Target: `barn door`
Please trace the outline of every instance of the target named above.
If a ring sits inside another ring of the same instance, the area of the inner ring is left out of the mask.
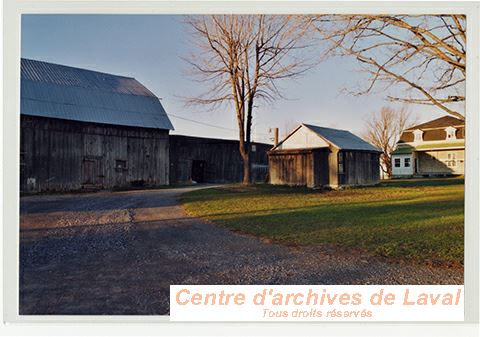
[[[82,184],[88,187],[101,187],[103,184],[103,167],[101,158],[93,157],[84,157],[82,165]]]
[[[202,160],[193,160],[192,163],[192,172],[191,176],[192,180],[198,183],[204,183],[205,181],[205,176],[206,162]]]

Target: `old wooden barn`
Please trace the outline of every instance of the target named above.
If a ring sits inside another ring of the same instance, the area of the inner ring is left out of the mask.
[[[370,185],[378,183],[380,178],[379,160],[380,150],[348,131],[322,127],[305,124],[301,124],[282,141],[268,152],[270,183],[274,184],[295,185],[313,187],[326,187],[337,188],[341,186]]]
[[[191,182],[204,183],[224,183],[241,182],[243,178],[243,164],[239,149],[239,141],[233,140],[206,138],[176,135],[170,135],[170,183],[187,183]],[[272,145],[260,143],[253,143],[251,146],[252,182],[265,182],[268,174],[268,160],[267,153],[272,147]]]
[[[120,76],[27,59],[21,59],[21,147],[20,151],[21,191],[39,192],[44,191],[61,191],[96,188],[107,188],[148,185],[169,185],[169,132],[173,127],[158,98],[134,78]]]

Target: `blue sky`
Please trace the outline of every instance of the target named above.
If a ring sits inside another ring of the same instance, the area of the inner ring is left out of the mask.
[[[156,94],[169,114],[218,126],[218,128],[211,127],[170,116],[175,129],[173,133],[190,135],[233,139],[237,137],[235,116],[233,110],[227,109],[211,111],[204,107],[186,107],[182,98],[202,92],[201,84],[193,81],[186,76],[187,64],[180,58],[191,53],[188,32],[180,16],[148,15],[22,15],[21,53],[23,57],[121,75],[134,77]],[[386,105],[400,107],[385,100],[386,93],[380,92],[366,96],[357,97],[342,93],[342,89],[362,80],[362,75],[355,60],[334,58],[323,62],[299,80],[280,82],[281,87],[288,100],[279,100],[273,105],[259,106],[255,112],[253,140],[266,142],[270,137],[268,130],[273,127],[279,127],[281,137],[289,129],[302,122],[323,126],[347,129],[357,134],[362,132],[364,121],[372,111],[376,111]],[[411,105],[407,107],[422,122],[445,115],[439,108]]]

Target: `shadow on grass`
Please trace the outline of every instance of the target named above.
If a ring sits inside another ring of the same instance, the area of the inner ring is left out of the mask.
[[[445,186],[464,185],[464,177],[454,177],[452,178],[442,178],[434,179],[430,178],[420,179],[402,179],[396,180],[398,179],[386,180],[382,181],[379,186],[384,187],[426,187]]]

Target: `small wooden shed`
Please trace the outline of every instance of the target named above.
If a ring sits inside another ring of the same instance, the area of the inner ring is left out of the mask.
[[[381,151],[377,148],[348,131],[322,127],[305,124],[301,124],[281,142],[268,152],[270,184],[283,185],[292,185],[312,187],[327,187],[336,188],[344,186],[374,185],[380,181],[380,169],[379,158]]]

